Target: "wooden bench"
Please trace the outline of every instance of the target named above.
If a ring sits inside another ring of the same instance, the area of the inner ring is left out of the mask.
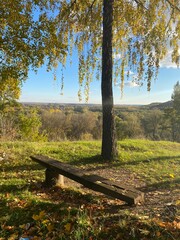
[[[145,202],[144,201],[144,193],[141,192],[135,189],[120,183],[119,182],[111,181],[105,178],[98,175],[90,175],[83,173],[83,170],[77,169],[79,168],[73,166],[48,157],[46,156],[38,155],[34,155],[36,156],[31,156],[31,159],[36,162],[37,162],[46,168],[45,175],[45,182],[46,186],[52,186],[58,183],[63,184],[64,184],[63,180],[63,176],[64,176],[77,182],[92,190],[111,196],[111,197],[119,199],[131,205],[141,203]]]

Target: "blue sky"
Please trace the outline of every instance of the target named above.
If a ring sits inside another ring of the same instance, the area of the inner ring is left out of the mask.
[[[60,103],[79,103],[78,96],[78,62],[73,58],[73,63],[71,67],[68,63],[64,72],[64,85],[63,96],[61,93],[61,68],[57,68],[57,79],[55,82],[54,77],[52,72],[46,72],[46,68],[45,66],[39,69],[37,74],[31,71],[29,73],[29,77],[27,81],[23,84],[22,91],[20,99],[21,102],[37,102]],[[155,82],[152,80],[151,92],[147,92],[146,82],[144,82],[144,86],[140,87],[136,84],[131,81],[126,82],[124,88],[124,94],[122,98],[121,93],[119,86],[114,86],[114,104],[148,104],[154,102],[162,102],[169,101],[171,97],[175,83],[180,80],[180,70],[175,65],[171,63],[170,59],[170,55],[166,55],[168,56],[161,62],[161,67],[159,73],[158,78]],[[91,84],[90,89],[90,94],[89,103],[94,103],[101,104],[101,81],[94,80]],[[80,103],[85,103],[85,97],[83,97],[83,101]]]

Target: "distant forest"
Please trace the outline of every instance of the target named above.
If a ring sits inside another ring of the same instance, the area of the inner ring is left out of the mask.
[[[43,103],[42,104],[30,103],[17,103],[1,111],[0,133],[1,133],[0,137],[1,141],[13,141],[17,140],[22,141],[49,141],[80,140],[96,140],[101,139],[102,129],[102,116],[101,105],[71,104],[55,104],[51,103],[47,104]],[[115,114],[117,135],[117,139],[120,140],[127,138],[142,138],[154,140],[167,140],[180,142],[180,129],[179,118],[174,108],[173,101],[171,101],[164,103],[154,103],[149,105],[139,106],[115,105]]]

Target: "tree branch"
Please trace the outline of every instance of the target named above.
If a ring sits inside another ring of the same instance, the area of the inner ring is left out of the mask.
[[[170,0],[166,0],[166,1],[170,6],[172,8],[178,11],[179,12],[180,12],[180,8],[173,4]],[[137,4],[141,5],[144,9],[148,10],[140,0],[134,0]]]
[[[146,10],[148,10],[140,0],[134,0],[138,6],[138,4],[141,6]]]
[[[173,7],[171,14],[171,15],[165,29],[166,31],[170,23],[172,18],[173,18],[174,10],[174,9]]]
[[[175,9],[180,12],[180,8],[174,5],[170,0],[166,0],[166,2],[168,2],[171,7],[171,8]]]
[[[91,5],[90,8],[92,9],[93,6],[96,0],[94,0]]]
[[[92,13],[92,10],[93,6],[96,1],[97,0],[94,0],[90,6],[88,6],[88,11],[87,16],[91,10]],[[88,5],[88,4],[87,3],[87,5]]]

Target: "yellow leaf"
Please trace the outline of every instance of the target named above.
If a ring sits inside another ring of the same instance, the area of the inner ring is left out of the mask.
[[[53,224],[49,224],[48,226],[47,224],[47,228],[49,232],[52,232],[54,228],[54,225]]]
[[[12,240],[17,239],[18,235],[18,233],[15,233],[11,235],[8,239],[8,240]]]
[[[35,221],[39,220],[39,215],[33,215],[32,217]]]
[[[42,211],[38,214],[40,215],[33,215],[32,218],[36,221],[43,219],[43,218],[45,215],[45,211]]]
[[[23,229],[26,227],[26,224],[22,224],[24,225],[19,225],[20,228]]]
[[[42,221],[42,224],[46,225],[50,222],[48,221],[50,220],[46,219]]]
[[[72,224],[70,223],[68,223],[64,226],[66,231],[69,232],[71,231]]]
[[[173,178],[174,178],[174,175],[173,174],[169,174],[170,177]]]
[[[40,219],[42,219],[45,215],[45,211],[41,211],[39,214]]]

